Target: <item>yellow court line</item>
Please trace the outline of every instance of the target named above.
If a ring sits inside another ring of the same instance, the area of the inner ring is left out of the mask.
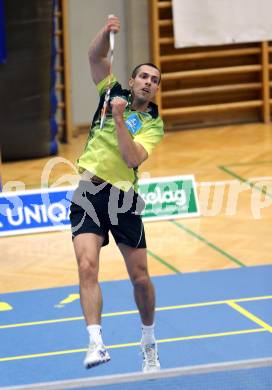
[[[264,296],[244,298],[240,298],[228,300],[211,301],[205,302],[196,303],[171,306],[160,307],[156,308],[156,312],[171,310],[184,309],[188,308],[203,307],[217,305],[228,304],[231,302],[245,302],[272,299],[272,295],[267,295],[269,296]],[[0,325],[0,330],[3,329],[16,328],[29,326],[44,325],[58,323],[73,321],[83,320],[84,318],[82,315],[77,317],[69,317],[50,320],[37,321],[21,323],[8,324],[4,325]],[[138,314],[138,310],[129,310],[127,311],[123,311],[107,313],[102,314],[102,317],[112,317],[125,315]]]
[[[15,328],[30,326],[41,325],[56,323],[59,323],[73,321],[82,320],[85,318],[82,316],[78,317],[69,317],[57,319],[49,320],[35,321],[31,322],[19,323],[3,325],[0,326],[0,329],[4,329]]]
[[[270,296],[263,296],[246,298],[242,298],[227,300],[212,301],[196,303],[194,304],[189,304],[173,306],[169,306],[158,308],[156,308],[156,311],[172,310],[179,309],[187,308],[200,307],[211,306],[216,305],[227,304],[230,302],[244,302],[262,300],[268,299],[272,299],[272,295],[268,295]]]
[[[228,304],[234,309],[252,321],[260,326],[264,329],[270,332],[272,332],[272,326],[271,326],[258,317],[253,314],[236,303],[234,302],[229,302]]]
[[[262,328],[255,328],[257,329],[252,329],[236,331],[223,332],[219,333],[205,334],[202,335],[188,336],[181,337],[168,339],[158,340],[158,343],[172,342],[179,341],[184,341],[198,339],[202,339],[220,337],[238,335],[248,334],[255,333],[265,332],[266,330]]]
[[[168,343],[172,342],[185,341],[197,339],[202,339],[219,337],[248,334],[264,332],[267,331],[263,328],[258,328],[254,329],[250,329],[235,331],[217,333],[198,335],[187,336],[157,340],[158,343]],[[0,362],[14,361],[19,360],[31,359],[35,358],[46,357],[61,355],[69,354],[86,352],[88,348],[82,348],[78,349],[64,350],[58,351],[25,355],[12,356],[0,358]],[[123,348],[130,347],[139,346],[141,342],[133,342],[131,343],[117,344],[106,346],[106,348],[111,349]]]

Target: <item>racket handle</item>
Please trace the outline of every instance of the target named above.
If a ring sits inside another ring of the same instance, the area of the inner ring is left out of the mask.
[[[114,47],[115,35],[113,31],[110,31],[110,50],[113,51],[114,49]],[[108,14],[108,19],[112,18],[113,17],[115,16],[111,14],[109,16]]]
[[[110,48],[112,52],[114,49],[114,42],[115,38],[114,33],[112,30],[110,33]]]

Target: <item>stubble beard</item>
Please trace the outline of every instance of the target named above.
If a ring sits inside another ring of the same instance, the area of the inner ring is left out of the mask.
[[[149,99],[145,97],[140,95],[136,96],[134,94],[134,103],[141,106],[141,105],[145,104],[149,102]]]

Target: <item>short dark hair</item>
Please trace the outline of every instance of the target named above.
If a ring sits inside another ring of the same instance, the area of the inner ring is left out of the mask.
[[[159,80],[159,84],[161,80],[161,71],[155,64],[151,63],[142,63],[138,65],[133,69],[131,76],[134,80],[135,79],[137,75],[140,68],[145,65],[148,66],[152,67],[158,70],[160,74]]]

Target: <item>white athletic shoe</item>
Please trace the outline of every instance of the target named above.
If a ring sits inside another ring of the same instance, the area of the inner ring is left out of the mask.
[[[143,357],[143,361],[142,368],[143,372],[155,372],[160,370],[160,363],[157,348],[157,344],[155,343],[151,343],[153,344],[143,344],[141,345]]]
[[[89,345],[87,353],[83,363],[84,363],[85,368],[89,369],[95,366],[108,362],[110,358],[109,354],[105,348],[105,346],[101,344],[97,345],[93,343]]]

